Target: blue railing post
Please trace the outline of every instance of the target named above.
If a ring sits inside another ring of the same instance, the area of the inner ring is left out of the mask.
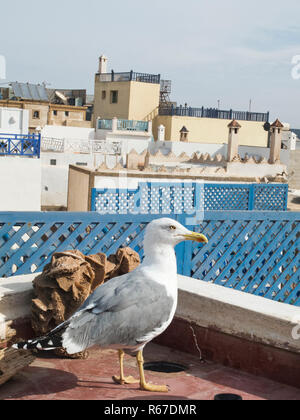
[[[39,133],[38,136],[38,141],[37,150],[38,158],[40,158],[41,142],[41,133]]]
[[[289,186],[287,183],[285,186],[285,193],[284,206],[283,210],[286,211],[287,211],[288,203],[289,187]]]
[[[250,185],[249,192],[249,209],[250,211],[255,209],[255,184],[251,184],[253,185]]]
[[[189,272],[190,274],[191,268],[190,264],[191,260],[191,257],[189,260],[186,249],[186,244],[185,242],[181,242],[180,244],[176,246],[177,266],[177,271],[179,275],[184,275]],[[182,224],[185,225],[185,215],[177,215],[176,218],[177,221]]]

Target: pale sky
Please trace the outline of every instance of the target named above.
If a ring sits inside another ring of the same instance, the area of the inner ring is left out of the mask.
[[[160,73],[163,79],[171,79],[173,84],[172,100],[195,107],[216,107],[219,99],[222,109],[248,110],[250,98],[253,111],[262,112],[271,111],[271,119],[279,118],[284,122],[288,122],[295,128],[300,128],[300,79],[294,80],[291,75],[293,56],[300,55],[300,0],[253,0],[246,2],[239,0],[105,0],[8,0],[2,0],[0,7],[1,22],[0,31],[0,55],[5,56],[7,65],[7,81],[41,83],[45,80],[52,88],[82,88],[93,94],[94,75],[98,67],[98,57],[103,53],[109,57],[109,70]]]

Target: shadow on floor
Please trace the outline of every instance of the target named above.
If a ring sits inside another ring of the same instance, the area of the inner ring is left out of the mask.
[[[78,379],[74,374],[60,370],[48,368],[36,367],[31,366],[25,369],[14,377],[0,388],[0,400],[18,398],[33,396],[54,394],[72,389],[76,387],[78,383]]]

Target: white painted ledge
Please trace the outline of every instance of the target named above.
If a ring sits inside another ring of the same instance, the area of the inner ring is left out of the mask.
[[[202,327],[258,342],[282,349],[300,353],[300,340],[294,340],[292,336],[293,329],[299,325],[298,331],[300,334],[300,308],[280,303],[245,293],[179,275],[179,302],[176,317],[193,322]],[[39,273],[0,279],[0,331],[5,322],[31,316],[31,301],[33,294],[32,282]]]
[[[293,339],[292,332],[294,328],[298,326],[298,331],[300,334],[300,308],[277,302],[253,295],[197,280],[187,277],[179,276],[179,302],[176,316],[182,319],[194,322],[198,325],[205,328],[210,328],[218,331],[275,347],[300,353],[300,340]]]
[[[30,316],[31,312],[31,302],[33,295],[33,288],[32,283],[35,277],[41,273],[35,273],[33,274],[12,277],[8,278],[0,278],[0,323],[4,321],[9,321]]]

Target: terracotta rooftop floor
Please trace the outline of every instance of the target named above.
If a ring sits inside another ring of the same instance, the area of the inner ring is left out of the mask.
[[[245,400],[300,400],[300,389],[290,387],[262,378],[253,376],[212,363],[202,363],[195,357],[153,344],[146,346],[145,355],[145,361],[166,361],[179,363],[184,365],[189,369],[185,372],[173,374],[146,372],[146,377],[149,382],[169,385],[170,389],[169,394],[154,394],[140,391],[137,385],[120,386],[113,383],[111,375],[118,374],[118,357],[115,351],[102,351],[95,349],[89,350],[89,358],[85,360],[73,360],[57,358],[50,354],[46,354],[36,359],[34,363],[15,376],[12,380],[0,387],[0,400],[121,400],[184,400],[188,399],[197,400],[213,400],[215,395],[221,393],[233,393],[241,395]],[[125,374],[137,377],[136,359],[126,356],[126,369]]]

